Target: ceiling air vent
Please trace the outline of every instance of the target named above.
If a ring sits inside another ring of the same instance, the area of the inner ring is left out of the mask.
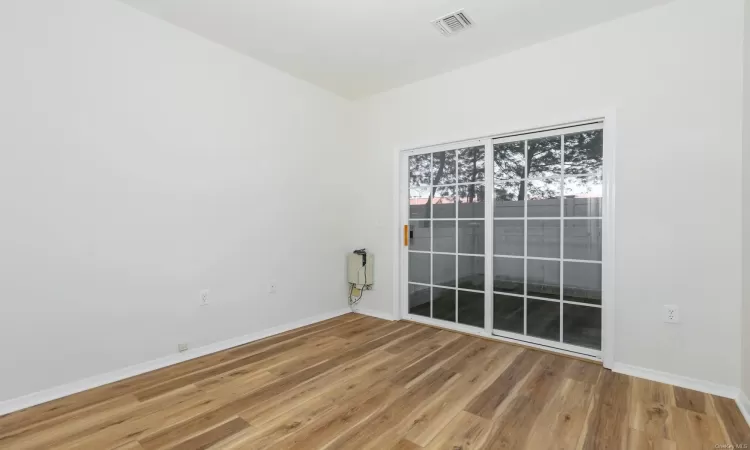
[[[432,22],[435,27],[444,35],[448,36],[464,30],[474,25],[472,21],[462,10],[460,10],[437,19]]]

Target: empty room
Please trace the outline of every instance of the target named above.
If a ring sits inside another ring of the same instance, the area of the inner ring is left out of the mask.
[[[199,449],[694,450],[750,448],[750,0],[4,0],[0,10],[0,449],[183,450]]]

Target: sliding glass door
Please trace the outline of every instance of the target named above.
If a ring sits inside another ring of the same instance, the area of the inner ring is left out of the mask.
[[[405,163],[408,167],[408,217],[406,293],[408,299],[407,314],[413,318],[453,327],[473,327],[502,337],[593,356],[600,357],[602,321],[603,133],[601,122],[581,126],[485,140],[408,152]]]

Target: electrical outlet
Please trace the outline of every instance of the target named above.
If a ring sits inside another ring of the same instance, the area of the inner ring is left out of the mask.
[[[178,344],[178,351],[180,352],[184,352],[188,350],[188,344],[186,343],[182,343]]]
[[[277,286],[276,282],[270,282],[268,288],[268,292],[272,294],[275,294],[277,290]]]
[[[680,323],[679,314],[679,307],[676,305],[664,305],[664,322],[669,323]]]
[[[201,306],[205,306],[208,305],[209,301],[209,289],[205,289],[200,291],[200,302]]]

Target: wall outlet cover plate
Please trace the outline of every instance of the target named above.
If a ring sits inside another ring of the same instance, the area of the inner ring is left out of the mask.
[[[679,307],[676,305],[664,305],[664,322],[669,323],[679,323],[680,319],[679,318]]]

